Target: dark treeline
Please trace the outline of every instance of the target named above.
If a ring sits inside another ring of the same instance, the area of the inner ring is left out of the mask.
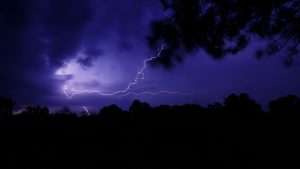
[[[300,124],[300,98],[291,95],[269,102],[269,112],[263,111],[260,105],[253,100],[246,94],[237,95],[233,94],[225,99],[223,104],[219,103],[210,104],[206,107],[194,104],[189,104],[172,106],[164,105],[153,107],[146,103],[134,100],[128,111],[124,111],[116,105],[112,105],[102,108],[97,114],[78,116],[65,107],[58,112],[50,115],[47,107],[37,106],[28,107],[22,114],[12,115],[13,108],[15,104],[11,99],[0,97],[0,129],[1,137],[0,152],[2,156],[0,160],[1,167],[103,167],[166,167],[170,168],[211,167],[298,167],[300,144],[299,134]]]

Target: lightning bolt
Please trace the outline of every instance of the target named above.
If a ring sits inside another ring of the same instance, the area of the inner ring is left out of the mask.
[[[138,71],[137,71],[135,79],[131,82],[129,82],[126,88],[122,90],[117,91],[110,93],[105,93],[100,91],[94,90],[79,90],[73,89],[71,90],[66,86],[63,87],[63,91],[66,96],[68,99],[72,99],[75,95],[86,93],[90,94],[95,93],[104,96],[114,96],[120,94],[126,93],[130,90],[132,86],[136,85],[138,83],[139,79],[144,79],[145,73],[144,73],[148,66],[147,66],[149,62],[156,59],[160,57],[165,45],[163,44],[160,49],[157,55],[144,60],[142,68]],[[152,92],[146,92],[150,94]],[[169,93],[174,93],[170,91]],[[129,93],[133,94],[132,92]],[[126,96],[126,95],[127,94],[123,95]]]
[[[63,87],[63,91],[65,95],[68,99],[71,99],[76,95],[87,93],[88,94],[98,94],[102,96],[112,96],[123,97],[127,96],[132,95],[138,96],[147,94],[150,95],[158,95],[162,94],[175,95],[195,95],[203,93],[208,91],[203,91],[192,93],[185,93],[174,91],[161,90],[156,92],[146,91],[138,93],[130,91],[131,87],[135,85],[139,82],[140,79],[144,79],[145,77],[145,71],[148,67],[148,63],[160,57],[165,45],[163,44],[159,50],[156,56],[153,56],[143,61],[143,65],[137,72],[135,77],[132,81],[128,83],[127,87],[122,90],[115,91],[110,93],[106,93],[96,90],[82,90],[70,89],[66,86]],[[89,115],[89,112],[86,106],[83,106],[83,108]]]
[[[157,95],[164,94],[173,95],[177,95],[188,96],[201,94],[207,92],[206,90],[200,91],[199,92],[187,93],[173,91],[169,91],[163,90],[162,91],[152,92],[147,91],[138,93],[134,92],[128,92],[125,94],[118,96],[119,97],[123,97],[127,96],[132,95],[138,96],[147,94],[150,95]]]

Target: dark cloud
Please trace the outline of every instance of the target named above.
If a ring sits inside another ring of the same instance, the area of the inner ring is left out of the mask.
[[[0,14],[1,18],[2,28],[5,27],[15,31],[26,29],[25,28],[28,22],[28,16],[30,12],[29,9],[30,9],[29,5],[26,1],[20,0],[4,0],[0,2],[1,6],[0,7]],[[31,2],[33,1],[29,1],[27,2]]]
[[[141,0],[19,0],[1,0],[0,6],[0,96],[12,97],[19,105],[40,104],[59,107],[63,105],[81,107],[82,104],[92,107],[96,107],[116,103],[126,108],[133,99],[140,99],[155,104],[180,104],[189,102],[198,103],[205,103],[222,99],[232,92],[248,92],[260,101],[272,99],[276,96],[281,96],[285,94],[299,94],[299,65],[289,69],[282,69],[280,61],[255,61],[243,58],[243,56],[248,56],[250,52],[246,52],[233,59],[226,59],[221,62],[216,62],[206,58],[205,53],[195,54],[200,57],[191,58],[181,65],[169,71],[158,69],[146,70],[145,79],[134,86],[134,91],[143,91],[176,90],[186,92],[208,91],[202,95],[198,95],[194,97],[178,97],[163,95],[157,97],[149,95],[136,97],[132,96],[123,98],[103,97],[96,94],[88,94],[76,96],[71,100],[66,99],[62,91],[62,87],[66,82],[77,78],[74,72],[68,72],[60,77],[55,76],[55,72],[60,68],[67,65],[73,59],[85,68],[81,77],[85,79],[74,84],[81,87],[107,89],[107,91],[123,90],[136,77],[136,71],[140,69],[145,58],[157,54],[147,48],[146,37],[149,32],[149,24],[151,19],[163,17],[162,7],[159,1]],[[88,70],[93,69],[93,78],[89,77]]]
[[[103,53],[103,51],[101,49],[97,48],[87,47],[84,52],[84,57],[81,57],[77,59],[77,63],[78,63],[85,67],[91,67],[94,61],[96,61],[98,57],[102,55]]]
[[[13,0],[11,1],[1,1],[0,18],[0,30],[1,38],[0,43],[1,45],[0,50],[3,57],[6,57],[5,62],[14,64],[18,63],[24,66],[36,66],[47,63],[44,61],[47,59],[51,66],[61,66],[65,60],[73,56],[79,48],[81,44],[81,35],[92,14],[90,7],[90,1],[70,0],[66,0],[62,1],[58,0],[46,0],[42,1],[32,0],[27,1],[19,0]]]
[[[89,47],[87,48],[86,49],[84,53],[86,55],[93,58],[96,58],[103,54],[103,51],[101,49]]]
[[[144,20],[144,14],[148,9],[150,2],[133,0],[129,1],[118,1],[70,0],[2,0],[0,4],[0,77],[1,81],[0,86],[0,95],[10,96],[16,99],[20,103],[32,103],[43,100],[47,101],[46,97],[53,97],[56,95],[61,95],[61,87],[64,81],[72,79],[74,75],[68,75],[61,78],[54,77],[55,71],[69,61],[77,56],[78,52],[84,53],[84,57],[79,57],[77,61],[84,66],[89,68],[97,58],[105,53],[102,47],[108,40],[112,40],[115,46],[120,46],[119,50],[129,50],[135,41],[129,40],[133,38],[140,37],[141,33],[135,30],[145,30],[140,28],[148,24],[141,24]],[[92,86],[100,84],[91,83]]]
[[[65,58],[73,57],[80,48],[81,42],[81,37],[86,25],[91,17],[92,13],[90,6],[91,5],[89,0],[84,1],[80,0],[50,0],[48,3],[48,7],[45,13],[43,21],[44,37],[47,42],[47,53],[51,63],[57,65],[62,65]]]
[[[84,30],[85,25],[89,20],[91,14],[89,1],[67,0],[62,1],[56,0],[46,0],[42,1],[36,0],[5,0],[0,2],[0,67],[1,89],[0,94],[10,96],[23,103],[26,101],[26,103],[37,101],[49,96],[57,92],[59,85],[62,81],[52,78],[56,69],[63,64],[65,60],[72,58],[74,53],[78,50],[81,43],[81,34]]]
[[[91,67],[93,62],[96,58],[89,56],[84,58],[79,58],[77,59],[77,63],[78,63],[85,67]]]

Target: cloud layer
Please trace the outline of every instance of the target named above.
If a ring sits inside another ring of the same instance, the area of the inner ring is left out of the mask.
[[[141,81],[133,89],[137,91],[150,91],[169,90],[187,92],[195,92],[204,91],[202,95],[176,97],[167,95],[153,96],[148,95],[138,96],[130,96],[122,98],[104,97],[94,94],[84,94],[68,100],[62,91],[62,87],[67,84],[80,89],[96,89],[105,92],[111,92],[124,89],[135,77],[138,69],[142,67],[143,60],[157,53],[147,48],[146,36],[149,32],[149,24],[152,19],[163,17],[164,13],[160,1],[136,0],[42,0],[5,0],[0,2],[0,95],[10,97],[17,101],[19,107],[34,104],[41,104],[53,107],[67,106],[78,108],[85,105],[94,110],[108,104],[116,103],[125,108],[129,106],[133,99],[140,99],[149,102],[153,105],[162,104],[173,104],[194,103],[205,104],[215,101],[220,101],[232,92],[247,92],[255,99],[264,103],[276,97],[288,94],[300,94],[300,82],[299,78],[300,66],[296,63],[294,67],[287,69],[282,66],[282,57],[276,56],[260,61],[255,60],[253,52],[254,44],[237,56],[227,58],[221,61],[214,61],[204,53],[200,51],[180,65],[175,66],[172,70],[167,71],[162,68],[148,69],[145,75],[146,79]]]

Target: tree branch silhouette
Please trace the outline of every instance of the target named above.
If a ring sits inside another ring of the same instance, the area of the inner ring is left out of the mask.
[[[186,55],[195,52],[200,49],[204,50],[209,55],[216,59],[221,59],[228,55],[233,55],[238,53],[247,47],[251,42],[255,42],[253,37],[257,37],[268,43],[258,54],[259,58],[266,55],[273,55],[282,50],[285,50],[287,45],[291,45],[298,49],[300,40],[300,34],[298,30],[300,29],[300,0],[275,0],[271,1],[247,0],[242,1],[236,0],[225,0],[221,1],[215,0],[191,0],[187,1],[181,0],[160,0],[168,17],[152,21],[151,26],[151,31],[147,37],[149,48],[157,47],[163,40],[166,45],[166,51],[159,60],[156,60],[156,64],[160,63],[166,67],[172,67],[176,61],[181,63]],[[289,52],[288,49],[285,53],[294,57],[298,56],[299,52]],[[268,48],[278,46],[270,52]],[[272,40],[276,37],[280,37],[276,41]]]

